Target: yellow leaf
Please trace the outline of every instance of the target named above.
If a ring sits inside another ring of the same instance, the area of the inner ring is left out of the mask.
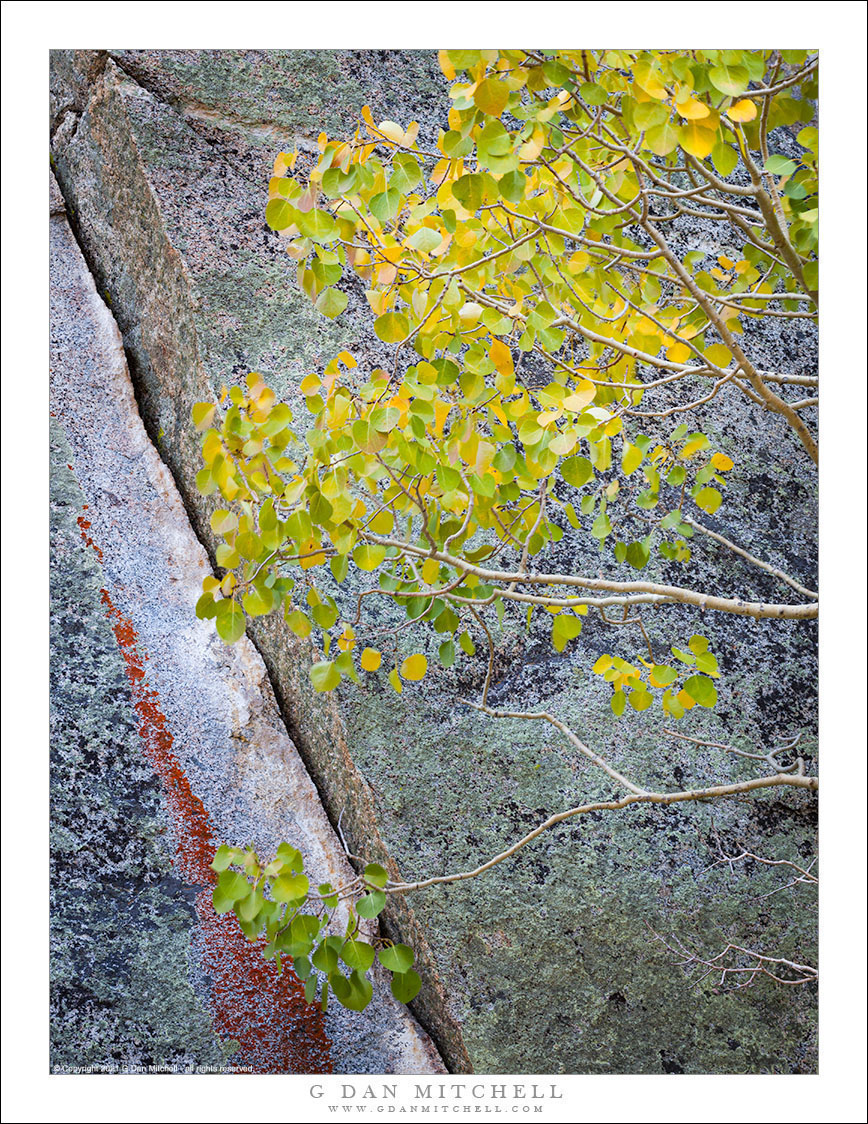
[[[709,107],[695,99],[691,97],[681,104],[677,106],[678,113],[684,118],[688,120],[700,120],[709,116],[710,112]]]
[[[445,77],[451,81],[456,77],[456,71],[449,58],[448,50],[443,49],[438,50],[438,61],[441,69]]]
[[[691,121],[681,127],[680,134],[680,142],[685,151],[699,159],[703,159],[711,153],[717,138],[717,130],[700,127],[702,122]]]
[[[318,548],[322,545],[319,536],[314,536],[307,541],[300,544],[300,549],[299,553],[304,557],[299,558],[299,563],[302,569],[308,569],[325,564],[328,556],[324,553],[318,552]]]
[[[755,103],[749,99],[742,99],[734,104],[726,111],[728,116],[733,120],[739,122],[748,122],[754,119],[757,115],[757,109]]]
[[[678,692],[677,699],[686,710],[692,709],[695,704],[694,699],[683,689]]]
[[[206,430],[211,426],[216,410],[216,406],[212,403],[196,403],[192,409],[192,417],[195,427],[201,432]]]
[[[668,359],[673,362],[681,364],[686,362],[690,357],[692,353],[689,347],[683,342],[678,341],[668,348],[666,354]]]
[[[565,456],[571,453],[578,443],[578,435],[574,430],[568,429],[560,432],[557,437],[553,438],[549,445],[550,451],[560,456]]]
[[[452,403],[443,401],[438,399],[434,404],[435,410],[435,420],[434,429],[438,436],[442,436],[445,421],[452,408]]]
[[[377,534],[388,534],[392,531],[394,524],[394,516],[389,510],[384,510],[377,513],[371,520],[369,524],[369,529]]]
[[[688,442],[681,451],[679,455],[681,459],[688,459],[707,446],[707,440],[703,435]]]
[[[499,340],[495,339],[492,342],[489,352],[489,356],[497,371],[506,376],[508,376],[514,373],[514,366],[510,348]]]
[[[458,314],[463,326],[477,323],[482,315],[483,309],[481,305],[475,302],[466,302],[459,310]]]
[[[487,115],[494,117],[499,117],[505,108],[510,92],[509,87],[506,82],[492,77],[485,80],[478,85],[473,95],[474,104]]]
[[[393,668],[388,677],[389,682],[395,691],[400,694],[403,688],[400,677],[396,668]]]
[[[665,98],[668,92],[660,80],[661,75],[656,71],[651,63],[645,62],[636,65],[633,72],[634,80],[638,86],[654,99],[661,100]]]
[[[403,661],[401,668],[401,676],[405,679],[411,681],[419,681],[424,677],[427,670],[428,662],[426,657],[422,654],[414,654]]]
[[[422,577],[426,584],[430,586],[437,579],[439,572],[439,562],[434,558],[428,558],[423,564],[421,572]]]
[[[406,140],[403,128],[395,122],[387,120],[380,122],[378,127],[380,132],[390,140],[399,145],[404,145]]]
[[[523,144],[519,150],[519,156],[522,162],[530,162],[534,161],[542,150],[546,142],[546,133],[540,125],[536,125],[530,139]]]
[[[368,647],[366,647],[361,654],[360,663],[363,670],[372,672],[377,670],[381,666],[382,656],[378,650]]]
[[[642,461],[644,456],[642,452],[637,446],[625,441],[622,456],[622,468],[624,472],[628,476],[638,468]]]
[[[732,360],[732,356],[729,350],[724,346],[719,344],[715,344],[705,349],[704,356],[710,363],[718,367],[724,368],[729,365]]]
[[[596,393],[596,388],[593,383],[587,380],[581,380],[577,384],[571,394],[564,398],[563,404],[564,408],[571,411],[580,412],[594,400]]]
[[[714,454],[711,460],[711,464],[720,472],[726,472],[730,470],[734,467],[734,462],[725,454],[719,452]]]

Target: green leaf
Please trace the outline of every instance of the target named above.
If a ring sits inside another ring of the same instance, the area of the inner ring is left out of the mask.
[[[232,864],[241,860],[243,853],[236,849],[223,844],[217,850],[214,858],[211,864],[211,869],[217,872],[221,872],[225,870]]]
[[[593,477],[593,468],[590,461],[586,457],[577,455],[568,458],[561,462],[560,470],[564,480],[569,484],[575,487],[580,487]]]
[[[212,592],[205,592],[197,601],[195,609],[195,614],[198,619],[214,619],[218,613],[218,602],[215,602]]]
[[[279,198],[274,198],[267,203],[265,215],[267,224],[275,231],[284,230],[294,223],[298,213],[295,207],[285,199]]]
[[[277,848],[277,858],[280,859],[284,867],[293,872],[301,872],[303,869],[303,858],[300,851],[283,841]]]
[[[405,243],[408,247],[425,252],[429,252],[436,248],[440,245],[443,236],[439,233],[431,228],[427,227],[422,227],[408,238]]]
[[[725,178],[730,175],[735,168],[738,162],[738,156],[734,147],[722,141],[718,141],[712,150],[711,158],[716,169],[720,176]]]
[[[299,610],[294,610],[286,616],[287,623],[294,634],[300,638],[304,638],[310,635],[312,629],[312,625],[308,617]]]
[[[380,865],[375,863],[371,863],[366,866],[364,870],[364,877],[367,883],[379,889],[385,887],[389,877],[387,870]]]
[[[669,121],[671,109],[665,102],[651,101],[636,103],[633,113],[633,120],[636,127],[642,130],[647,130],[665,125]]]
[[[326,288],[318,297],[315,303],[316,309],[328,318],[333,319],[340,315],[348,305],[348,294],[333,288]]]
[[[252,617],[266,615],[270,612],[273,604],[271,593],[267,588],[263,591],[262,589],[253,588],[243,596],[242,601],[245,612]]]
[[[313,953],[311,959],[314,967],[328,975],[337,972],[339,957],[336,945],[340,945],[339,937],[336,942],[332,937],[322,942]]]
[[[638,570],[643,568],[648,562],[650,555],[650,548],[645,542],[635,541],[627,545],[625,558],[629,565],[633,568]]]
[[[393,996],[401,1003],[408,1003],[417,996],[421,988],[421,980],[418,973],[411,968],[405,972],[393,974],[391,988]]]
[[[301,956],[295,958],[293,962],[293,968],[297,976],[304,981],[310,978],[313,970],[310,962],[307,957]]]
[[[216,621],[217,632],[225,642],[231,644],[236,642],[243,634],[245,630],[245,616],[240,606],[233,600],[228,603],[225,611],[219,612]]]
[[[696,665],[698,670],[713,677],[719,677],[718,663],[716,658],[711,652],[705,652],[697,655]]]
[[[394,973],[404,973],[412,967],[415,957],[413,949],[404,944],[396,944],[379,950],[377,955],[381,963],[385,968]]]
[[[305,875],[299,874],[292,875],[281,875],[274,880],[271,890],[272,896],[275,901],[282,903],[294,902],[306,898],[309,891],[309,880]]]
[[[467,211],[476,212],[484,202],[486,183],[485,176],[481,173],[470,173],[461,176],[453,185],[453,193],[455,197]]]
[[[684,706],[672,692],[667,690],[664,694],[662,701],[664,710],[674,718],[679,719],[684,716],[685,712]]]
[[[606,104],[608,97],[607,91],[601,87],[591,82],[585,82],[580,86],[579,91],[581,98],[588,104],[594,106],[598,106]]]
[[[525,196],[528,184],[527,176],[523,172],[515,170],[503,175],[498,182],[498,187],[502,197],[513,204],[521,202]]]
[[[722,501],[722,495],[717,489],[710,487],[703,487],[694,498],[694,502],[703,510],[712,515],[719,507]]]
[[[237,911],[238,915],[240,919],[249,923],[254,921],[262,908],[264,902],[264,898],[260,890],[256,890],[240,901]]]
[[[353,558],[356,565],[362,570],[368,572],[375,570],[382,562],[386,554],[386,548],[378,544],[362,543],[353,550]]]
[[[507,83],[494,77],[490,77],[479,83],[474,92],[473,99],[476,106],[485,114],[496,118],[500,116],[504,109],[509,97],[510,89]]]
[[[343,945],[340,955],[346,965],[352,969],[356,969],[362,972],[366,972],[374,962],[375,952],[373,946],[366,942],[349,938]]]
[[[316,209],[306,212],[298,212],[298,225],[302,234],[316,242],[323,244],[336,240],[338,236],[337,226],[332,216],[323,211]]]
[[[552,632],[552,642],[554,647],[558,652],[562,652],[569,640],[578,637],[582,629],[582,620],[572,613],[561,613],[554,618]]]
[[[708,73],[709,79],[716,89],[730,97],[736,97],[743,93],[747,90],[750,80],[750,75],[746,67],[737,65],[731,66],[724,63],[710,69]]]
[[[675,150],[679,144],[680,132],[679,127],[670,121],[647,130],[645,139],[648,146],[656,155],[663,156]]]
[[[372,984],[364,976],[360,976],[357,970],[354,970],[348,980],[336,971],[329,978],[333,993],[343,1007],[360,1012],[365,1009],[372,997],[373,991]]]
[[[618,690],[614,692],[610,701],[611,708],[614,714],[619,717],[623,714],[626,704],[626,697],[623,691]]]
[[[332,661],[320,661],[312,666],[310,670],[310,679],[315,691],[321,693],[331,691],[339,685],[341,679],[340,674]]]
[[[219,874],[213,896],[215,911],[222,914],[233,908],[235,902],[242,900],[250,894],[251,888],[249,881],[243,874],[229,870],[224,870]]]
[[[592,536],[601,541],[605,539],[610,534],[612,529],[610,520],[607,514],[601,513],[595,519],[592,525],[591,532]]]
[[[196,403],[192,408],[192,420],[197,430],[203,431],[209,428],[213,420],[216,410],[216,405],[212,403]]]
[[[691,698],[698,704],[706,708],[712,708],[717,700],[717,691],[712,680],[703,675],[692,675],[684,682],[684,689]]]
[[[676,680],[678,674],[675,669],[667,665],[655,665],[652,669],[652,675],[656,685],[663,686],[667,686]]]
[[[395,217],[401,208],[403,197],[400,191],[393,189],[372,196],[369,206],[371,211],[381,223],[386,223]]]
[[[628,696],[630,704],[635,711],[643,711],[652,705],[652,697],[650,693],[643,689],[633,689]]]
[[[377,318],[374,323],[374,331],[379,339],[387,343],[396,343],[405,339],[409,333],[409,322],[407,316],[399,312],[389,312]]]
[[[386,895],[380,890],[374,890],[360,898],[356,904],[356,911],[360,917],[371,919],[377,916],[385,906],[386,902]]]
[[[779,176],[788,176],[795,172],[797,167],[795,162],[781,155],[772,155],[765,161],[764,168],[766,171]]]

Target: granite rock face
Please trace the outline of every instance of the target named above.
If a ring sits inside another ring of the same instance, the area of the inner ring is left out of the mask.
[[[190,406],[257,369],[289,400],[300,377],[345,346],[366,363],[379,357],[360,290],[351,289],[348,311],[334,324],[320,318],[293,285],[293,268],[263,221],[268,175],[277,150],[312,147],[319,132],[348,129],[366,101],[380,118],[420,121],[422,134],[435,134],[446,101],[433,53],[123,51],[55,52],[52,61],[52,157],[75,233],[122,335],[141,415],[206,550],[213,551],[208,502],[197,495],[198,443],[188,421]],[[416,946],[426,986],[412,1006],[452,1071],[516,1073],[809,1073],[816,1068],[816,998],[806,989],[755,988],[737,995],[691,986],[653,932],[696,942],[713,953],[732,940],[799,958],[815,956],[814,906],[804,886],[780,892],[776,871],[714,866],[721,853],[748,845],[770,855],[811,862],[815,840],[815,798],[788,792],[684,810],[638,808],[561,827],[479,880],[423,891],[389,908],[387,930]],[[351,848],[409,878],[475,867],[552,813],[611,790],[551,732],[472,714],[458,703],[482,684],[481,657],[398,697],[374,683],[324,699],[311,693],[306,670],[311,652],[275,618],[255,620],[248,631],[265,663],[282,715],[332,823],[341,821]],[[640,783],[698,786],[753,774],[722,751],[673,740],[650,714],[613,720],[604,686],[587,670],[614,642],[611,628],[587,618],[580,660],[553,652],[544,629],[506,617],[494,689],[494,705],[545,707]],[[651,629],[652,643],[700,629],[710,640],[724,671],[717,710],[692,717],[686,733],[716,741],[769,746],[800,730],[809,766],[816,751],[815,624],[704,618],[673,612]],[[758,415],[733,393],[713,435],[738,464],[725,506],[710,526],[810,585],[814,576],[816,480],[782,421]],[[203,792],[221,789],[215,830],[263,845],[288,829],[261,759],[200,759],[190,775]],[[758,599],[781,599],[771,576],[742,566],[708,540],[695,541],[696,582]],[[768,330],[752,341],[769,368],[811,373],[816,347],[808,335],[799,355]],[[190,658],[180,637],[197,630],[190,606],[177,605],[173,626],[149,637],[157,665]],[[133,551],[127,563],[123,612],[166,598],[149,584],[152,563]],[[176,692],[170,720],[188,729],[190,698]],[[199,642],[216,662],[229,659],[207,627]],[[694,248],[706,248],[709,233],[698,226],[681,232]],[[681,582],[681,575],[661,563],[651,579]],[[94,380],[82,413],[98,409],[99,379]],[[576,565],[575,545],[563,540],[564,565]],[[752,637],[753,660],[743,663],[745,632]],[[94,494],[118,488],[94,475]]]
[[[222,1066],[258,1072],[443,1072],[442,1062],[427,1036],[379,978],[376,999],[359,1020],[335,1005],[326,1017],[306,1004],[291,971],[281,978],[241,936],[232,918],[217,919],[209,905],[210,863],[216,843],[251,844],[267,856],[285,836],[298,841],[314,879],[340,885],[351,877],[351,868],[279,713],[264,664],[249,639],[227,649],[193,610],[209,565],[172,479],[140,421],[118,327],[99,295],[54,193],[52,197],[52,403],[53,787],[55,1067],[133,1065]]]

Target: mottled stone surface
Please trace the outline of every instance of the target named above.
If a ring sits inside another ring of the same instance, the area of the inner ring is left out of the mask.
[[[77,519],[83,516],[84,496],[73,472],[73,454],[60,424],[52,419],[50,535],[51,559],[50,667],[51,793],[51,1063],[54,1073],[75,1066],[184,1065],[221,1065],[226,1058],[200,999],[189,982],[187,961],[193,910],[190,892],[173,877],[165,811],[158,781],[141,752],[138,724],[123,663],[100,597],[105,578],[94,551],[83,542]]]
[[[190,850],[218,841],[254,845],[265,856],[287,835],[297,841],[313,879],[340,885],[352,877],[349,864],[283,723],[261,657],[247,638],[228,649],[193,612],[209,559],[193,533],[171,476],[150,442],[138,413],[119,331],[97,291],[64,216],[52,200],[52,383],[54,478],[52,491],[54,640],[52,667],[54,884],[54,1065],[127,1063],[220,1065],[227,1051],[225,986],[214,972],[215,949],[236,957],[239,980],[245,972],[244,951],[201,918],[202,864]],[[439,1072],[443,1066],[426,1035],[378,977],[376,999],[361,1018],[334,1006],[325,1020],[332,1066],[339,1072]],[[254,1022],[257,1005],[269,997],[241,989],[232,1000],[231,1017]],[[303,1036],[311,1024],[298,1015],[298,1026],[264,1027],[267,1033]],[[171,757],[173,775],[156,777],[150,756]],[[125,672],[116,639],[137,649]],[[309,1058],[302,1040],[293,1056],[303,1070]],[[156,746],[141,745],[154,732],[163,738]],[[125,634],[111,632],[116,620],[128,626]]]
[[[816,800],[807,794],[781,792],[684,810],[635,808],[558,828],[479,880],[423,892],[389,912],[388,925],[419,948],[426,987],[414,1005],[451,1068],[493,1072],[684,1073],[809,1072],[816,1068],[816,997],[807,989],[756,988],[736,995],[693,988],[649,929],[697,942],[712,954],[732,940],[810,961],[816,956],[814,906],[806,886],[775,892],[782,879],[768,868],[713,867],[722,847],[811,862]],[[188,422],[190,404],[255,369],[290,398],[298,377],[344,346],[369,363],[380,355],[360,291],[351,288],[349,311],[334,324],[320,319],[293,286],[293,269],[262,222],[268,174],[276,150],[311,145],[321,128],[337,132],[369,101],[377,118],[415,119],[432,132],[446,105],[433,54],[410,52],[117,52],[58,54],[55,61],[55,161],[79,237],[123,332],[143,415],[209,549],[208,504],[195,496],[196,442]],[[333,823],[340,813],[352,847],[413,877],[474,867],[551,813],[613,790],[548,729],[472,715],[457,700],[478,693],[483,673],[482,654],[397,696],[375,681],[340,693],[340,704],[311,695],[305,672],[306,648],[270,617],[251,628],[293,735]],[[588,617],[582,637],[561,656],[552,651],[545,624],[506,617],[493,695],[496,705],[546,707],[572,724],[578,735],[640,782],[673,788],[753,775],[751,763],[669,738],[652,712],[612,719],[606,689],[589,671],[601,651],[639,652],[642,638]],[[686,718],[684,732],[745,747],[770,746],[801,729],[809,768],[816,750],[816,625],[711,617],[669,608],[649,623],[655,647],[700,630],[709,637],[723,669],[718,709]],[[816,476],[782,421],[759,413],[726,387],[710,433],[737,463],[725,504],[708,525],[810,585],[814,582]],[[754,599],[783,600],[786,589],[697,536],[690,582]],[[807,332],[797,351],[768,329],[754,332],[750,344],[766,367],[812,373],[816,342]],[[600,565],[565,538],[553,557],[563,567]],[[681,230],[692,249],[721,250],[699,225]],[[684,570],[657,562],[648,577],[684,584]]]

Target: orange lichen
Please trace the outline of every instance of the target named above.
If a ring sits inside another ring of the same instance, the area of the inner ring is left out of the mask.
[[[100,561],[103,561],[103,553],[101,549],[88,534],[88,532],[92,524],[83,515],[79,515],[77,519],[77,523],[80,529],[82,540],[95,551]],[[84,510],[87,510],[88,505],[84,505]]]

